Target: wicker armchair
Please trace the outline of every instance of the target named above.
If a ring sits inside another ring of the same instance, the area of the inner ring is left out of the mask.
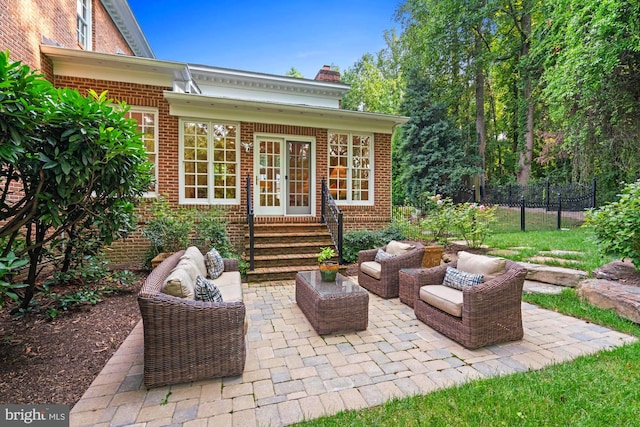
[[[421,266],[424,253],[424,245],[418,242],[405,241],[401,242],[415,246],[409,252],[379,261],[379,277],[375,277],[370,273],[363,271],[363,263],[371,263],[376,262],[375,259],[379,248],[361,251],[358,253],[358,281],[359,285],[383,298],[394,298],[399,296],[399,270],[403,268],[416,268]],[[388,245],[381,248],[386,251]]]
[[[461,317],[454,316],[427,303],[418,296],[415,300],[414,310],[417,318],[434,329],[470,349],[480,348],[487,345],[522,339],[523,335],[521,305],[522,289],[527,270],[518,264],[507,260],[504,273],[491,280],[462,290],[462,310]],[[447,266],[455,268],[457,263],[453,262],[442,266],[426,269],[418,276],[420,281],[418,286],[433,285],[441,285],[445,275]],[[419,288],[413,292],[419,295]]]
[[[218,377],[239,375],[243,372],[246,358],[245,337],[245,304],[241,302],[228,302],[216,303],[182,299],[161,293],[160,290],[165,279],[178,262],[184,251],[180,251],[166,259],[149,274],[138,296],[138,301],[144,326],[144,383],[149,388],[165,385]],[[238,271],[238,261],[234,259],[224,259],[225,271]]]

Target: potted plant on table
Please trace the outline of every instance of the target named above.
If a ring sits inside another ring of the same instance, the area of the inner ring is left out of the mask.
[[[332,260],[337,254],[331,247],[322,247],[320,252],[317,254],[318,258],[319,266],[320,273],[323,281],[335,281],[338,271],[339,267],[338,263]]]

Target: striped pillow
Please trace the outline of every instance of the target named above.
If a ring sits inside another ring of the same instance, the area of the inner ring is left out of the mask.
[[[210,302],[216,302],[220,303],[224,301],[223,300],[221,293],[219,289],[214,283],[209,281],[204,277],[202,275],[198,275],[196,279],[195,288],[195,296],[196,300]]]
[[[386,252],[382,249],[378,249],[377,253],[375,257],[375,262],[379,263],[384,260],[390,259],[395,257],[397,255]]]
[[[223,273],[224,269],[224,263],[223,259],[219,253],[214,247],[206,253],[204,258],[207,271],[207,273],[210,279],[216,279]]]
[[[472,286],[482,283],[483,279],[483,274],[473,274],[464,272],[451,267],[447,267],[445,275],[442,285],[450,287],[454,289],[463,290]]]

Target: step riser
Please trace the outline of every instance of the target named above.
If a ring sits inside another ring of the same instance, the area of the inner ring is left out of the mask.
[[[295,259],[289,259],[267,260],[255,260],[255,269],[262,268],[285,267],[290,266],[307,266],[317,261],[316,259],[302,258]]]
[[[313,243],[330,244],[331,240],[327,235],[319,236],[315,235],[297,236],[287,236],[284,235],[280,236],[273,236],[265,237],[257,236],[254,238],[254,242],[256,245],[261,244],[276,244],[283,243],[284,238],[289,243]],[[248,239],[249,238],[245,239],[247,245],[248,243]]]
[[[256,246],[254,250],[255,256],[263,255],[268,256],[284,255],[303,254],[317,254],[322,246],[332,246],[334,245],[330,242],[325,245],[306,246],[296,247],[261,248]],[[249,253],[249,248],[248,245],[245,249],[247,254]]]
[[[264,226],[254,225],[254,234],[267,233],[283,233],[294,232],[298,233],[319,232],[327,232],[328,230],[326,225],[322,224],[318,226],[313,225],[305,226],[286,225],[270,226]]]

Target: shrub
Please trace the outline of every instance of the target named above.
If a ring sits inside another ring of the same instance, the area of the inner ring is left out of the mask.
[[[495,214],[498,207],[488,207],[484,205],[479,205],[475,203],[463,203],[457,205],[454,210],[453,223],[454,227],[470,248],[479,248],[482,244],[489,233],[490,227],[496,220]]]
[[[595,241],[603,252],[610,255],[630,258],[637,270],[640,268],[640,180],[625,186],[617,201],[605,205],[598,209],[587,212],[586,219],[584,226],[591,228],[594,233]]]
[[[151,244],[151,248],[145,258],[145,265],[150,265],[149,261],[161,252],[175,252],[188,246],[190,242],[189,236],[194,223],[192,212],[183,209],[175,210],[171,209],[167,200],[160,197],[152,204],[151,211],[153,216],[142,232],[142,236],[148,239]]]
[[[450,198],[444,198],[439,194],[428,196],[425,208],[425,216],[420,222],[420,228],[433,240],[439,243],[444,242],[450,234],[455,214],[453,202]]]
[[[376,231],[362,230],[352,231],[345,233],[343,243],[343,260],[347,263],[354,263],[358,261],[358,252],[362,250],[372,249],[386,245],[390,240],[403,240],[406,238],[401,229],[396,225],[392,224],[384,229]]]

